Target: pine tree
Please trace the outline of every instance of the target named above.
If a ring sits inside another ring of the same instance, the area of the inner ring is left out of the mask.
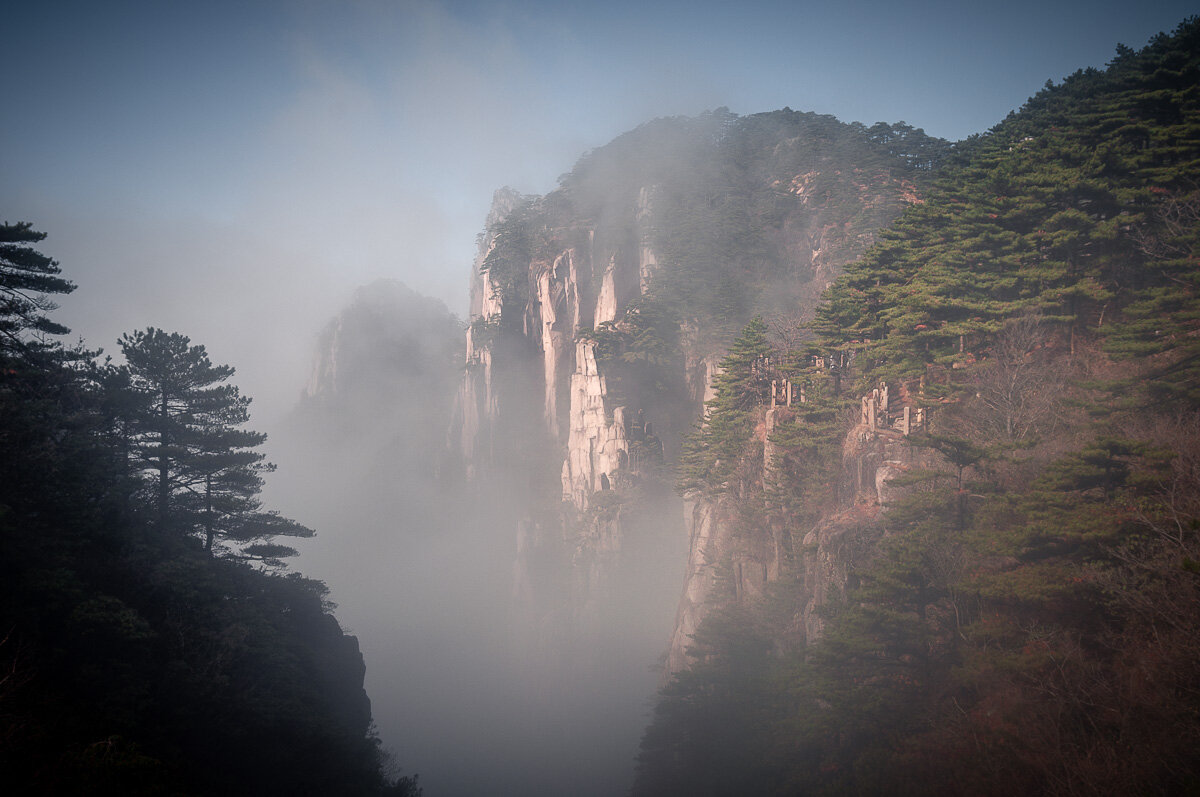
[[[985,135],[965,142],[920,205],[913,205],[873,249],[851,267],[827,294],[828,304],[819,311],[818,327],[831,348],[856,351],[869,378],[918,376],[929,365],[963,364],[984,356],[1008,317],[1035,312],[1061,329],[1073,350],[1078,336],[1118,330],[1117,347],[1130,353],[1166,351],[1180,342],[1186,348],[1196,313],[1189,298],[1194,290],[1194,225],[1170,229],[1169,215],[1189,208],[1200,172],[1200,102],[1194,89],[1200,77],[1200,23],[1189,19],[1171,36],[1158,36],[1141,53],[1120,53],[1108,70],[1080,70],[1058,85],[1048,85],[1016,113]],[[1167,374],[1179,374],[1177,395],[1186,395],[1191,353],[1182,350],[1176,358],[1166,357]],[[1166,313],[1186,321],[1168,332],[1156,321]],[[1112,325],[1127,307],[1135,327]]]
[[[69,281],[58,276],[61,271],[57,262],[33,249],[30,245],[44,239],[45,233],[34,231],[29,223],[21,222],[14,224],[0,224],[0,353],[25,352],[31,344],[25,333],[60,335],[69,332],[68,328],[49,319],[45,314],[56,307],[48,295],[69,293],[77,287]]]
[[[155,486],[154,510],[160,528],[203,535],[205,549],[212,552],[217,538],[242,546],[233,554],[278,565],[280,557],[294,555],[295,550],[269,541],[276,536],[311,537],[313,530],[273,513],[261,512],[257,496],[263,484],[262,475],[275,469],[256,448],[265,441],[267,435],[242,428],[249,419],[250,398],[242,396],[236,386],[224,384],[234,373],[232,366],[212,364],[203,346],[193,346],[186,336],[151,328],[122,336],[120,344],[126,360],[132,400],[127,410],[135,456]]]
[[[1148,214],[1147,221],[1133,233],[1139,251],[1152,259],[1155,269],[1154,278],[1124,310],[1123,317],[1107,337],[1105,349],[1118,358],[1145,362],[1150,365],[1150,373],[1125,387],[1146,389],[1156,402],[1169,402],[1183,409],[1195,409],[1200,403],[1200,301],[1200,190],[1181,193],[1163,191],[1162,201]]]
[[[719,365],[720,373],[714,380],[715,397],[706,404],[705,416],[685,440],[681,464],[680,490],[704,489],[715,492],[724,491],[750,438],[752,410],[763,403],[769,383],[756,368],[759,360],[771,351],[766,324],[760,316],[749,322]]]

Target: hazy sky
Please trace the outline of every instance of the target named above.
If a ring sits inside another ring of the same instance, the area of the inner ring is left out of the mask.
[[[267,429],[299,393],[317,331],[359,285],[381,276],[395,277],[465,313],[468,267],[493,190],[502,185],[542,194],[583,152],[650,118],[727,106],[741,115],[789,106],[864,122],[903,120],[950,140],[988,129],[1049,80],[1109,60],[1118,41],[1137,47],[1194,11],[1184,2],[875,2],[605,3],[348,1],[64,2],[41,0],[7,8],[0,64],[6,87],[0,130],[0,220],[27,220],[50,235],[43,247],[80,286],[57,315],[92,345],[112,349],[120,332],[155,324],[206,344],[215,361],[236,365],[242,391],[256,397],[256,426]]]

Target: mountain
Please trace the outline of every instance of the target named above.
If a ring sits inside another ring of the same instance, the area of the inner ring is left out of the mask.
[[[464,368],[418,379],[429,418],[448,422],[448,454],[423,427],[418,450],[377,448],[381,482],[350,496],[365,505],[402,479],[386,460],[407,461],[439,498],[408,494],[381,514],[389,529],[414,506],[437,542],[377,547],[375,565],[453,621],[455,642],[439,626],[408,672],[433,663],[468,707],[471,728],[413,711],[405,720],[446,746],[417,754],[456,760],[458,750],[487,750],[487,764],[459,771],[462,792],[614,793],[661,794],[1189,792],[1195,788],[1200,545],[1197,303],[1200,160],[1200,22],[1191,20],[1137,52],[1121,47],[1106,70],[1086,69],[1045,88],[992,130],[952,146],[901,123],[866,126],[789,110],[739,117],[723,109],[693,118],[657,119],[584,156],[545,197],[497,191],[473,266]],[[304,410],[326,418],[360,339],[367,374],[382,362],[375,328],[342,320],[330,328]],[[659,687],[634,776],[621,770],[645,695]],[[411,412],[374,426],[374,410],[342,413],[354,429],[404,429]],[[406,395],[409,374],[371,396]]]
[[[1138,52],[1122,47],[1105,70],[1085,69],[1045,88],[992,130],[951,147],[903,125],[860,126],[789,110],[740,118],[726,112],[652,122],[587,155],[543,198],[498,191],[474,267],[467,363],[452,426],[470,488],[486,503],[496,535],[515,535],[515,592],[527,608],[529,648],[595,662],[607,639],[637,635],[625,655],[646,660],[662,627],[671,639],[654,719],[644,736],[635,793],[956,793],[1186,791],[1195,787],[1194,646],[1200,552],[1197,475],[1197,188],[1200,177],[1200,23],[1191,19]],[[682,597],[670,600],[665,582],[679,577]]]
[[[437,509],[431,503],[447,462],[444,452],[453,392],[461,370],[463,326],[440,301],[425,297],[394,280],[379,280],[356,290],[347,306],[323,328],[316,342],[310,378],[280,437],[280,458],[293,463],[292,472],[280,486],[294,493],[294,500],[338,525],[346,521],[346,509],[407,518],[410,532],[430,527]]]
[[[903,124],[847,125],[827,116],[785,110],[739,118],[723,109],[695,118],[660,118],[588,154],[544,198],[497,192],[472,276],[466,374],[459,391],[453,428],[471,483],[499,488],[508,497],[496,516],[498,533],[517,534],[517,591],[528,603],[542,639],[595,634],[595,627],[639,628],[653,617],[652,639],[675,609],[679,586],[662,576],[679,571],[689,533],[677,526],[683,510],[671,487],[679,440],[698,415],[723,349],[753,313],[769,313],[778,327],[790,330],[811,314],[818,298],[845,265],[868,249],[881,229],[918,198],[947,145]],[[680,621],[690,629],[701,610],[689,607]]]
[[[919,197],[948,145],[904,124],[865,126],[792,110],[740,117],[722,109],[697,117],[653,120],[584,156],[552,192],[540,197],[497,191],[473,268],[466,359],[450,428],[469,502],[480,508],[473,548],[486,545],[494,571],[512,562],[500,650],[520,673],[536,674],[536,686],[521,685],[522,709],[545,727],[572,726],[573,733],[524,739],[539,755],[513,752],[511,764],[524,770],[525,792],[610,794],[628,789],[646,701],[664,676],[662,654],[677,624],[695,624],[708,607],[696,574],[685,573],[694,529],[674,486],[682,436],[696,422],[725,349],[755,312],[770,312],[776,327],[792,335],[842,268],[869,248],[879,231]],[[556,761],[556,779],[528,780],[548,757]],[[519,692],[493,676],[496,693]],[[585,729],[575,721],[583,714],[596,718]],[[691,606],[681,613],[679,596],[684,589]]]
[[[462,325],[440,301],[422,296],[396,280],[379,280],[356,290],[347,306],[320,333],[314,353],[311,374],[296,412],[303,417],[324,415],[338,436],[350,435],[352,439],[365,434],[378,438],[381,429],[391,429],[412,413],[433,414],[431,425],[444,427],[447,422],[441,420],[443,397],[452,392],[461,354]]]
[[[683,642],[685,658],[662,691],[642,746],[635,794],[851,793],[946,794],[1186,793],[1198,784],[1196,703],[1200,536],[1196,362],[1200,149],[1200,20],[1191,19],[1137,52],[1121,46],[1106,70],[1086,69],[1047,87],[994,129],[957,145],[924,192],[827,290],[807,341],[775,339],[758,319],[746,325],[725,356],[704,421],[685,440],[679,481],[694,506],[693,566],[710,573],[703,616]]]

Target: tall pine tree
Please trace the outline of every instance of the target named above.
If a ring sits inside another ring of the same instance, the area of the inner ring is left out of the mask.
[[[0,223],[0,353],[8,354],[27,351],[31,344],[28,333],[57,335],[68,333],[68,328],[50,319],[46,313],[55,309],[55,304],[48,297],[52,294],[64,294],[72,292],[76,286],[59,275],[61,271],[57,262],[29,246],[44,239],[45,233],[35,231],[28,222]]]
[[[122,336],[120,344],[126,359],[132,396],[129,412],[134,454],[153,482],[155,513],[160,527],[186,533],[202,533],[205,549],[211,552],[218,537],[239,547],[232,553],[278,565],[280,557],[296,554],[293,549],[271,542],[274,536],[311,537],[312,530],[271,512],[261,512],[257,497],[263,484],[262,475],[275,469],[256,448],[265,441],[267,435],[242,428],[249,419],[249,398],[241,395],[236,386],[224,384],[235,372],[229,365],[213,365],[203,346],[193,346],[186,336],[150,328]]]
[[[719,365],[720,371],[713,381],[715,396],[706,403],[705,415],[684,441],[679,488],[684,491],[699,490],[716,494],[725,491],[746,446],[752,426],[752,411],[765,402],[770,385],[769,378],[764,376],[757,364],[772,351],[767,335],[768,327],[761,317],[756,317],[745,326],[740,336],[731,344],[729,352]]]

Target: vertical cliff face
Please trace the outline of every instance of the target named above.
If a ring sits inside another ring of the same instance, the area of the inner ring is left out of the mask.
[[[624,407],[608,408],[608,389],[606,380],[597,366],[594,341],[582,340],[576,344],[575,361],[576,367],[570,378],[569,434],[567,439],[566,456],[562,468],[563,500],[571,503],[579,510],[585,510],[593,493],[611,488],[618,472],[629,465],[627,424]]]
[[[302,406],[318,405],[352,414],[354,408],[367,405],[402,405],[417,402],[444,404],[444,396],[453,391],[446,385],[462,357],[456,339],[461,324],[440,301],[419,295],[399,281],[379,280],[356,290],[348,306],[327,324],[319,335],[309,377],[301,399]]]
[[[717,496],[693,495],[686,505],[690,550],[685,581],[666,663],[667,675],[687,668],[694,661],[688,650],[701,621],[720,603],[749,603],[763,597],[768,585],[790,571],[799,590],[789,643],[799,645],[820,639],[824,627],[819,608],[844,594],[855,572],[869,565],[883,531],[883,519],[890,504],[906,491],[892,482],[913,469],[934,467],[937,458],[929,449],[911,446],[907,436],[926,429],[929,413],[904,402],[890,400],[886,384],[861,398],[862,415],[840,443],[841,474],[835,496],[812,513],[816,518],[799,539],[790,540],[781,525],[768,518],[750,534],[738,523],[751,505],[768,514],[779,509],[771,491],[790,476],[779,471],[782,452],[772,436],[780,425],[795,422],[805,395],[789,383],[772,388],[780,403],[773,400],[756,410],[750,461],[738,471],[750,479],[737,490]]]
[[[920,174],[897,148],[898,138],[929,142],[916,130],[841,124],[831,118],[785,111],[742,118],[721,110],[696,119],[669,119],[651,123],[584,157],[557,190],[541,198],[497,191],[472,274],[466,369],[457,399],[451,438],[471,483],[498,487],[511,501],[495,513],[496,533],[514,535],[516,593],[543,614],[592,615],[604,593],[628,571],[647,572],[646,563],[631,561],[631,532],[674,541],[645,577],[677,579],[686,554],[687,566],[671,647],[670,668],[684,666],[687,641],[709,602],[712,556],[732,543],[723,504],[701,499],[684,504],[669,491],[681,436],[701,412],[725,347],[740,325],[757,312],[785,319],[783,326],[801,321],[842,264],[861,253],[905,204],[916,201]],[[738,562],[737,589],[755,592],[779,571],[778,555],[767,547]],[[566,595],[571,608],[564,613],[551,604]]]
[[[649,284],[649,274],[655,261],[646,230],[636,223],[619,235],[603,235],[568,221],[569,226],[539,230],[544,239],[535,253],[527,242],[509,240],[528,233],[524,225],[546,224],[546,201],[498,191],[472,274],[472,323],[467,332],[467,375],[460,390],[453,433],[473,475],[486,468],[512,465],[493,445],[497,427],[517,419],[532,420],[537,429],[523,429],[528,434],[546,436],[563,450],[563,477],[578,488],[564,488],[564,494],[579,510],[586,509],[589,495],[598,489],[599,474],[614,470],[621,433],[612,419],[614,407],[594,353],[594,342],[581,340],[579,335],[616,321]],[[517,371],[533,380],[501,388],[506,376]],[[633,238],[639,242],[634,257],[618,238]],[[503,375],[497,371],[497,361],[503,362]],[[532,405],[538,408],[535,418],[528,410]]]
[[[462,372],[462,324],[440,301],[419,295],[399,282],[383,280],[358,288],[347,306],[324,327],[317,340],[309,382],[280,434],[270,437],[272,455],[289,464],[268,487],[320,529],[337,530],[307,543],[303,558],[307,566],[326,567],[325,576],[338,585],[352,582],[357,590],[365,566],[346,557],[347,546],[380,545],[371,535],[393,539],[429,536],[448,514],[444,491],[453,481],[460,463],[445,453],[445,429],[450,417],[450,405]]]
[[[546,199],[520,197],[507,191],[497,193],[473,271],[471,306],[474,312],[466,343],[466,369],[455,403],[450,443],[461,452],[468,480],[477,491],[503,493],[495,508],[496,534],[514,534],[514,593],[530,610],[538,627],[549,621],[569,626],[591,613],[624,546],[620,507],[613,505],[602,513],[596,505],[597,494],[611,501],[620,488],[629,486],[640,470],[638,458],[630,452],[636,411],[617,401],[597,355],[598,341],[585,337],[599,327],[613,324],[646,289],[655,261],[647,229],[634,218],[629,224],[597,230],[568,217],[551,229],[546,223],[551,212]],[[544,642],[564,632],[544,629],[538,633]]]

